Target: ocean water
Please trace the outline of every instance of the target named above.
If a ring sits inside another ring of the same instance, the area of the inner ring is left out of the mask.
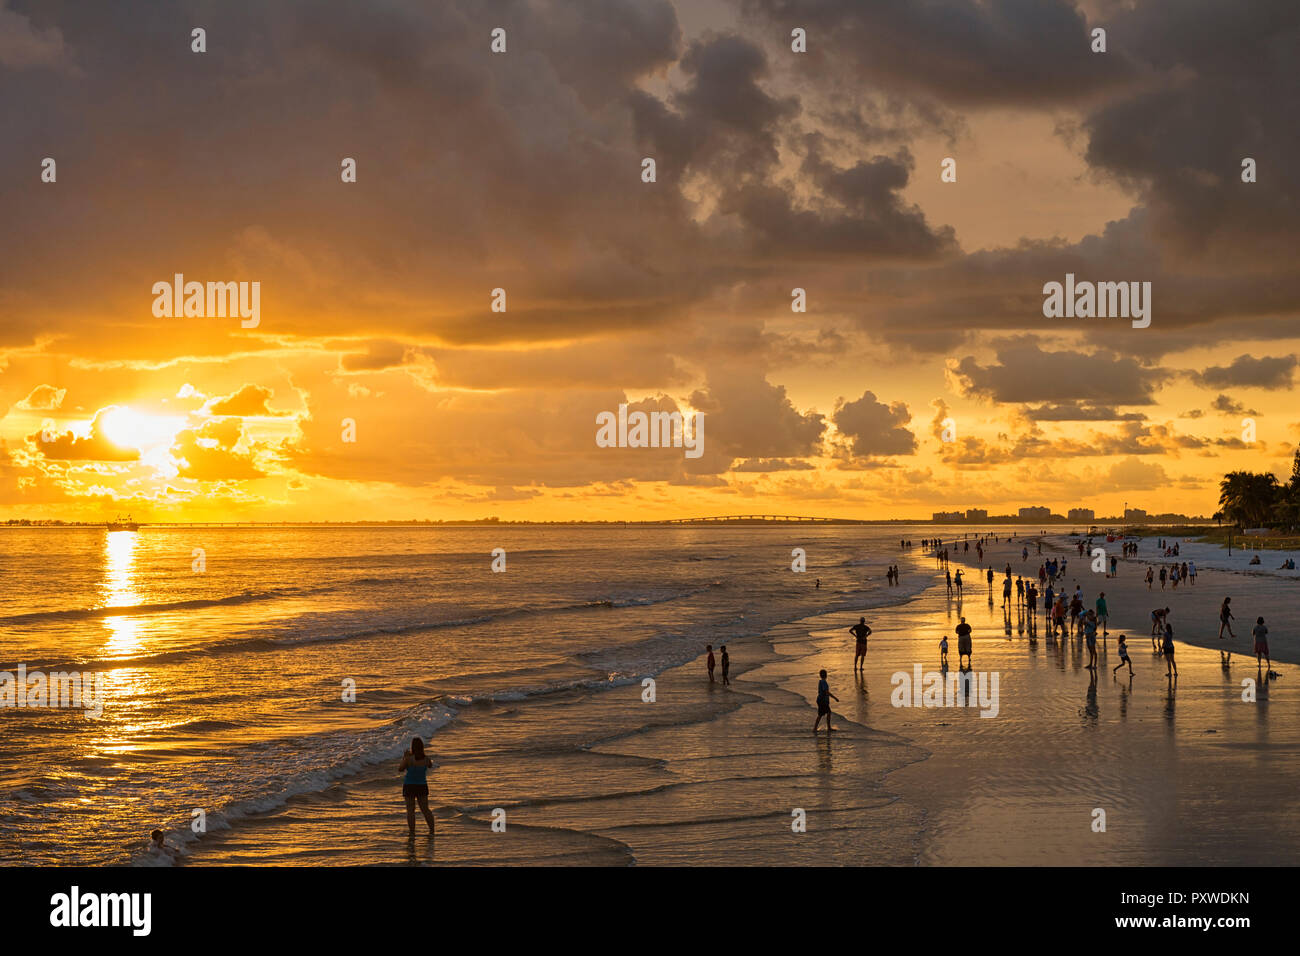
[[[0,535],[0,669],[102,673],[106,693],[101,717],[58,708],[0,708],[0,864],[91,864],[140,862],[149,831],[158,826],[188,838],[196,810],[211,830],[227,830],[393,762],[417,734],[437,753],[439,739],[477,705],[510,703],[511,717],[483,733],[527,733],[539,776],[565,774],[563,759],[547,759],[548,741],[567,739],[570,708],[553,706],[557,698],[594,697],[695,659],[707,644],[741,643],[785,622],[828,611],[865,609],[902,600],[934,582],[934,562],[922,557],[919,538],[946,531],[932,526],[783,526],[773,527],[546,527],[185,529],[4,529]],[[884,567],[894,561],[902,566],[903,585],[887,587]],[[807,573],[791,572],[793,548],[807,550]],[[490,570],[496,548],[506,550],[506,572]],[[356,702],[343,700],[347,682],[355,682]],[[911,537],[916,550],[900,551],[899,538]],[[206,569],[193,569],[200,548]]]

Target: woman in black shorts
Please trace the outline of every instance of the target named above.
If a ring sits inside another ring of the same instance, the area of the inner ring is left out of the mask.
[[[434,834],[435,822],[428,805],[427,771],[432,765],[425,753],[422,739],[416,736],[412,741],[411,748],[406,751],[399,767],[399,771],[405,771],[403,789],[410,835],[414,839],[416,826],[414,809],[417,800],[428,827],[430,834]]]

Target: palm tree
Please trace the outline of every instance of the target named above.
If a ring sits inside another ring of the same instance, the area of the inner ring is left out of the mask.
[[[1278,491],[1273,513],[1274,520],[1288,530],[1292,530],[1300,524],[1300,449],[1296,450],[1293,462],[1293,470],[1288,484],[1280,487]]]
[[[1264,526],[1273,516],[1274,508],[1280,497],[1281,487],[1276,476],[1271,473],[1254,473],[1243,471],[1234,471],[1225,476],[1220,483],[1221,494],[1219,501],[1224,517],[1243,528]]]

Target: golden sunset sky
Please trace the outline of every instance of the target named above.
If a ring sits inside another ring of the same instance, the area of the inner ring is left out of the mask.
[[[1213,513],[1219,476],[1235,468],[1288,474],[1300,430],[1294,383],[1300,340],[1296,156],[1300,156],[1300,4],[1164,2],[679,0],[89,3],[0,0],[0,222],[0,517],[99,521],[125,511],[141,520],[630,519],[756,512],[874,518],[928,518],[933,510],[1035,506]],[[705,413],[705,451],[597,448],[595,416],[625,403]],[[1152,282],[1151,327],[1119,318],[1045,319],[1042,288],[1072,272],[1079,280]],[[260,324],[243,329],[238,317],[155,317],[151,287],[179,272],[188,280],[260,282]],[[791,312],[791,289],[806,289],[807,313]],[[956,159],[957,182],[940,182],[943,158]],[[1091,52],[1093,28],[1107,30],[1107,52]],[[1256,160],[1258,182],[1242,183],[1243,158]],[[807,53],[791,51],[792,29],[806,30]],[[642,183],[642,158],[655,158],[657,181]],[[341,181],[343,158],[356,159],[357,182]],[[506,53],[489,49],[495,27],[507,31]],[[206,30],[206,53],[191,51],[193,28]],[[490,310],[494,288],[506,289],[507,311]],[[941,419],[953,418],[957,441],[941,441]],[[56,160],[56,182],[41,181],[44,158]]]

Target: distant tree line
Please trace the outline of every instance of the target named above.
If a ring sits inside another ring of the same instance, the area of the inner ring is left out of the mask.
[[[1229,472],[1220,482],[1220,511],[1215,516],[1216,520],[1225,520],[1242,528],[1277,528],[1291,532],[1300,527],[1300,449],[1296,450],[1290,480],[1284,484],[1271,472],[1257,473],[1242,471]]]

